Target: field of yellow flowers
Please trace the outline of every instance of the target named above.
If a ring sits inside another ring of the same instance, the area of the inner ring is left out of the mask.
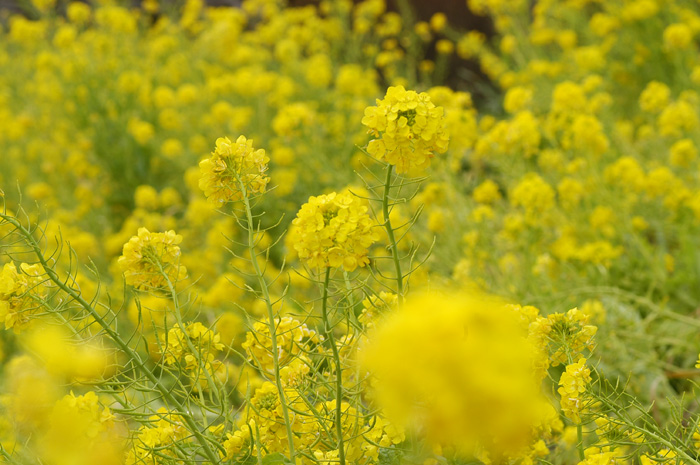
[[[466,0],[469,10],[494,26],[493,36],[459,28],[442,12],[420,22],[405,0],[393,11],[381,0],[325,0],[298,8],[279,0],[244,0],[240,6],[215,7],[198,0],[164,3],[146,0],[138,7],[105,0],[93,2],[34,0],[22,3],[23,13],[0,15],[0,454],[3,463],[40,465],[229,464],[262,465],[536,464],[559,465],[700,465],[700,359],[700,4],[693,0]]]

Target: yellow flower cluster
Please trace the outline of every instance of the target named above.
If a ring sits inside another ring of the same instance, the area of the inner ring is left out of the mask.
[[[119,431],[115,424],[115,417],[107,407],[102,407],[95,392],[90,391],[83,395],[75,396],[72,392],[55,403],[49,418],[49,426],[41,440],[44,447],[42,454],[46,463],[70,463],[78,465],[87,465],[97,463],[103,463],[107,465],[117,465],[122,453],[122,446],[123,438],[119,436]]]
[[[597,331],[597,327],[589,324],[590,315],[584,313],[575,308],[570,310],[565,314],[554,313],[544,317],[538,317],[532,322],[530,330],[535,338],[539,340],[542,347],[546,348],[553,366],[566,363],[570,358],[581,354],[587,350],[592,350],[594,345],[594,337]]]
[[[225,460],[243,460],[249,457],[261,457],[278,452],[288,453],[287,435],[277,389],[273,383],[265,382],[255,393],[250,400],[250,407],[237,423],[238,428],[232,433],[228,433],[223,445],[226,452],[219,455]],[[340,424],[343,437],[345,458],[350,463],[378,463],[380,451],[388,451],[391,447],[404,441],[405,435],[402,429],[390,423],[384,417],[373,415],[365,416],[347,402],[342,402]],[[297,450],[310,450],[320,463],[331,462],[337,463],[339,455],[338,448],[317,439],[326,431],[335,431],[336,425],[335,413],[336,407],[335,401],[319,403],[310,408],[307,399],[302,398],[302,393],[292,388],[286,388],[285,397],[290,409],[292,432],[294,436],[294,445]],[[262,449],[255,445],[258,441]]]
[[[6,329],[13,329],[16,333],[28,325],[32,316],[41,308],[41,300],[45,291],[44,284],[43,271],[41,266],[21,263],[19,272],[13,263],[6,263],[0,271],[0,316]]]
[[[250,406],[245,415],[239,421],[237,430],[233,434],[227,433],[227,439],[223,445],[226,451],[225,460],[240,459],[251,456],[262,456],[277,452],[284,452],[288,450],[287,432],[277,388],[273,383],[265,382],[255,393],[249,402]],[[310,447],[315,441],[315,433],[318,427],[315,419],[301,394],[296,389],[285,389],[285,398],[292,416],[290,420],[294,436],[294,445],[298,448]],[[256,451],[256,437],[265,448]]]
[[[156,414],[149,417],[149,424],[141,427],[136,433],[132,446],[126,453],[125,465],[150,464],[156,464],[163,463],[163,460],[176,459],[178,455],[177,443],[187,441],[191,434],[186,427],[181,416],[170,412],[162,406]]]
[[[209,382],[225,377],[225,366],[221,361],[216,359],[217,355],[224,349],[224,345],[220,342],[220,335],[209,329],[199,322],[187,324],[184,332],[178,327],[168,330],[167,337],[160,342],[161,354],[166,365],[175,366],[184,371],[194,383],[196,389],[206,390],[210,388]]]
[[[529,340],[518,319],[503,303],[491,298],[462,295],[427,295],[409,300],[405,306],[387,316],[368,337],[369,343],[361,349],[362,365],[371,371],[376,379],[373,384],[377,400],[393,423],[422,431],[433,444],[455,447],[466,455],[485,454],[495,461],[506,455],[519,453],[528,448],[534,438],[536,424],[546,425],[553,411],[540,390],[541,376],[533,372],[532,367],[539,355]]]
[[[280,368],[287,366],[296,359],[308,360],[307,355],[313,351],[315,345],[321,343],[323,338],[305,324],[289,316],[275,319],[276,344],[278,355],[278,360]],[[252,331],[247,332],[245,341],[242,345],[253,364],[266,373],[274,373],[274,365],[272,349],[272,342],[269,325],[262,322],[256,322],[253,326]]]
[[[383,291],[376,295],[370,296],[362,302],[363,308],[360,315],[358,315],[358,321],[366,328],[371,328],[375,326],[377,322],[381,320],[382,315],[389,312],[397,307],[399,300],[396,294]]]
[[[293,228],[290,239],[300,259],[313,268],[336,268],[343,267],[347,272],[369,264],[368,249],[379,237],[377,226],[368,213],[368,208],[362,200],[349,192],[334,193],[309,198],[309,201],[302,206],[293,222]]]
[[[377,139],[373,139],[367,146],[367,151],[372,155],[396,167],[397,173],[407,173],[410,169],[422,170],[428,167],[435,153],[443,153],[447,151],[450,136],[444,126],[443,108],[435,106],[427,93],[418,93],[406,90],[402,85],[388,88],[385,99],[377,99],[377,105],[366,108],[362,122]]]
[[[145,228],[139,228],[137,236],[133,236],[123,247],[123,254],[117,261],[124,274],[126,283],[133,286],[137,289],[144,290],[167,288],[169,283],[173,285],[178,281],[186,277],[186,268],[180,264],[181,251],[178,245],[182,242],[182,237],[171,230],[163,233],[152,233]]]
[[[250,196],[256,194],[264,193],[270,178],[266,175],[269,159],[263,149],[253,149],[253,141],[241,135],[234,144],[226,137],[217,139],[215,149],[210,158],[202,160],[199,165],[201,173],[199,186],[209,201],[215,205],[220,206],[227,202],[241,200],[244,194]]]
[[[567,365],[565,371],[560,377],[558,392],[561,397],[561,408],[564,415],[578,425],[581,421],[580,415],[586,407],[584,398],[584,394],[588,385],[591,381],[590,370],[586,365],[586,359],[581,357],[577,362]]]

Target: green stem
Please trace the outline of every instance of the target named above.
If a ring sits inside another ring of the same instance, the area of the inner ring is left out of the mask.
[[[384,224],[389,240],[389,248],[391,250],[396,272],[397,292],[399,303],[403,303],[403,275],[401,269],[399,253],[393,227],[392,227],[389,215],[389,197],[392,184],[392,174],[393,166],[388,164],[386,181],[385,182],[382,203],[382,208],[384,219]]]
[[[323,285],[322,310],[322,317],[324,325],[324,333],[331,347],[332,352],[336,367],[335,420],[336,433],[338,441],[339,461],[340,465],[345,465],[345,460],[344,441],[342,427],[342,420],[341,416],[342,412],[341,404],[342,396],[342,370],[340,358],[338,350],[333,333],[333,329],[328,318],[328,290],[330,278],[330,268],[326,268],[325,279]]]
[[[280,401],[288,439],[288,444],[291,462],[296,464],[295,457],[294,439],[286,397],[281,381],[278,350],[276,336],[276,327],[275,316],[267,284],[259,264],[255,247],[254,225],[252,211],[245,187],[244,183],[239,180],[243,202],[245,207],[247,223],[248,237],[248,246],[252,264],[267,308],[268,318],[268,324],[270,333],[274,375]]]
[[[583,432],[582,425],[583,424],[579,423],[576,425],[578,442],[577,447],[580,461],[584,461],[585,459],[585,455],[583,443]]]
[[[167,282],[168,287],[174,307],[176,322],[182,333],[182,336],[192,355],[197,359],[198,369],[202,371],[209,385],[210,391],[215,394],[217,401],[221,401],[218,388],[206,367],[206,361],[203,360],[199,349],[195,347],[190,339],[180,311],[179,298],[174,286],[168,275],[165,271],[160,262],[156,261],[155,263],[158,267],[161,274]],[[204,405],[203,391],[199,386],[199,392],[200,400]],[[195,371],[194,382],[199,382],[198,377],[199,373]],[[205,420],[206,418],[203,414]]]
[[[155,387],[165,400],[174,406],[201,445],[207,458],[213,463],[218,463],[218,459],[205,437],[199,430],[194,420],[185,409],[174,397],[166,386],[162,385],[158,379],[146,366],[139,356],[119,335],[88,302],[83,299],[79,293],[62,281],[58,275],[50,266],[44,257],[38,244],[30,232],[15,219],[0,213],[0,218],[14,226],[26,240],[49,278],[56,286],[67,294],[92,316],[91,317],[100,325],[110,338],[141,370],[146,377]]]

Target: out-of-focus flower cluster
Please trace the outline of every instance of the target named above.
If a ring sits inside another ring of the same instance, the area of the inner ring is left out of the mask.
[[[260,194],[265,192],[269,179],[266,175],[269,159],[263,149],[254,149],[252,145],[253,141],[247,139],[240,135],[234,144],[227,138],[217,138],[216,143],[216,148],[211,157],[201,161],[199,165],[202,175],[199,184],[208,200],[218,206],[231,201],[240,200],[242,196],[241,189],[245,189],[248,194]]]

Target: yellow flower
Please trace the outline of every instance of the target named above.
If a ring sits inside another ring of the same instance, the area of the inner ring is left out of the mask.
[[[670,104],[663,109],[658,118],[659,133],[665,136],[680,137],[684,131],[689,132],[695,130],[700,123],[698,117],[695,107],[691,103],[681,100]]]
[[[362,122],[377,139],[371,140],[366,149],[370,154],[395,166],[398,173],[406,173],[413,168],[421,170],[429,166],[431,158],[437,153],[445,153],[448,147],[449,135],[444,128],[443,107],[435,107],[427,93],[417,93],[413,91],[407,91],[401,86],[388,88],[385,98],[377,101],[377,106],[366,107]]]
[[[269,157],[267,157],[263,149],[254,150],[252,140],[248,140],[243,136],[239,136],[234,145],[227,137],[217,139],[215,150],[210,157],[200,162],[201,177],[199,181],[199,186],[203,191],[208,200],[215,205],[220,206],[227,202],[236,201],[243,198],[243,188],[247,195],[264,193],[270,178],[265,174],[268,168]]]
[[[41,448],[40,453],[45,462],[52,463],[69,463],[77,465],[85,465],[97,463],[108,465],[116,465],[122,463],[122,456],[123,440],[114,422],[114,417],[108,408],[100,406],[98,396],[93,392],[89,392],[84,395],[76,396],[72,393],[64,397],[55,404],[48,418],[48,428],[40,437]]]
[[[88,4],[76,1],[72,1],[68,6],[66,10],[67,16],[72,23],[79,24],[85,24],[89,19],[91,15],[91,9]]]
[[[348,192],[310,197],[308,202],[302,206],[292,223],[294,227],[290,238],[300,258],[311,267],[343,267],[347,272],[369,264],[368,249],[379,238],[375,223],[368,214],[368,208],[361,199]]]
[[[697,158],[698,151],[692,140],[686,138],[678,141],[673,144],[670,149],[670,160],[671,164],[679,167],[688,168],[693,160]]]
[[[171,230],[163,233],[151,233],[145,228],[139,228],[137,236],[132,237],[124,246],[122,256],[118,258],[118,263],[125,275],[126,283],[142,290],[155,289],[167,287],[169,281],[174,284],[177,280],[183,279],[186,275],[186,270],[184,266],[179,265],[181,252],[178,245],[182,241],[182,237]]]
[[[533,97],[533,93],[532,89],[523,87],[513,87],[506,92],[503,105],[505,111],[512,114],[519,112],[527,108]]]
[[[362,302],[363,308],[361,313],[358,317],[358,321],[366,328],[374,327],[376,323],[384,313],[388,312],[397,307],[398,303],[398,296],[395,294],[382,291],[377,295],[373,295],[368,297]]]
[[[487,204],[491,204],[496,202],[501,199],[501,195],[499,191],[499,186],[495,182],[490,179],[486,179],[486,180],[477,186],[474,190],[472,194],[473,199],[478,203]]]
[[[373,384],[377,399],[392,424],[419,429],[435,445],[455,446],[461,453],[470,454],[482,449],[497,458],[525,447],[532,441],[535,428],[552,410],[540,390],[540,379],[531,368],[538,357],[534,346],[526,338],[526,332],[518,316],[504,303],[492,298],[457,295],[427,295],[407,301],[406,306],[391,313],[368,336],[368,344],[361,348],[361,364],[373,374]]]
[[[196,360],[186,358],[187,355],[192,355],[188,342],[198,351],[197,356],[201,359],[206,361],[211,359],[224,349],[224,345],[220,341],[220,335],[207,328],[199,322],[187,324],[185,334],[179,327],[173,328],[168,331],[167,339],[163,339],[162,348],[165,363],[169,365],[173,365],[185,358],[185,361],[191,365],[186,368],[191,369]]]
[[[137,432],[136,436],[133,440],[133,445],[131,450],[127,454],[125,463],[129,464],[144,463],[162,463],[163,456],[176,457],[177,452],[168,449],[177,442],[186,441],[191,434],[186,427],[184,421],[180,415],[174,414],[162,407],[158,411],[156,415],[152,415],[149,420],[148,426],[142,426]]]
[[[42,269],[40,265],[21,264],[19,271],[13,263],[6,263],[0,271],[0,318],[4,323],[6,329],[12,329],[16,332],[27,326],[32,315],[38,311],[41,305],[34,297],[42,298],[45,292],[42,275]]]
[[[227,434],[228,438],[224,443],[225,455],[226,460],[248,457],[251,452],[256,456],[262,456],[277,452],[288,453],[288,443],[286,427],[278,390],[274,383],[264,382],[255,392],[249,402],[250,408],[245,409],[245,413],[239,423],[239,429],[232,434]],[[308,402],[296,389],[288,388],[283,391],[289,410],[289,420],[297,450],[309,448],[312,444],[316,444],[320,434],[318,420],[309,410]],[[258,442],[264,450],[254,450],[252,445]],[[252,442],[251,431],[255,436]]]
[[[683,23],[676,23],[668,26],[664,31],[663,35],[664,45],[668,50],[681,49],[686,49],[691,45],[693,37],[693,32],[689,26]]]
[[[668,86],[663,83],[656,81],[650,81],[640,95],[639,102],[640,107],[644,112],[657,113],[669,104],[671,92]]]
[[[153,137],[155,133],[155,128],[151,123],[144,121],[140,120],[137,118],[133,118],[128,121],[127,130],[137,142],[140,145],[146,145]]]
[[[524,208],[529,219],[539,218],[541,214],[552,208],[555,201],[555,191],[547,182],[538,175],[533,173],[528,173],[512,190],[510,196],[511,204],[516,207],[520,206]]]
[[[289,364],[296,358],[311,350],[311,344],[317,344],[323,339],[315,331],[311,330],[304,324],[288,316],[275,319],[276,331],[276,342],[279,366],[283,367]],[[274,363],[272,353],[272,342],[268,323],[256,322],[253,326],[253,330],[246,333],[246,341],[241,345],[255,365],[265,372],[274,373]]]
[[[184,370],[193,382],[196,389],[209,390],[209,381],[213,378],[219,379],[225,375],[225,368],[222,362],[216,359],[217,354],[224,349],[224,345],[220,342],[221,336],[198,322],[187,324],[184,332],[178,327],[170,329],[167,334],[167,338],[163,338],[160,345],[164,363],[168,365],[177,365]]]
[[[591,381],[590,371],[586,365],[586,359],[581,356],[578,361],[567,366],[565,372],[561,375],[558,392],[561,397],[561,406],[564,414],[575,423],[581,423],[580,415],[584,408],[582,396],[585,392],[587,386]]]

